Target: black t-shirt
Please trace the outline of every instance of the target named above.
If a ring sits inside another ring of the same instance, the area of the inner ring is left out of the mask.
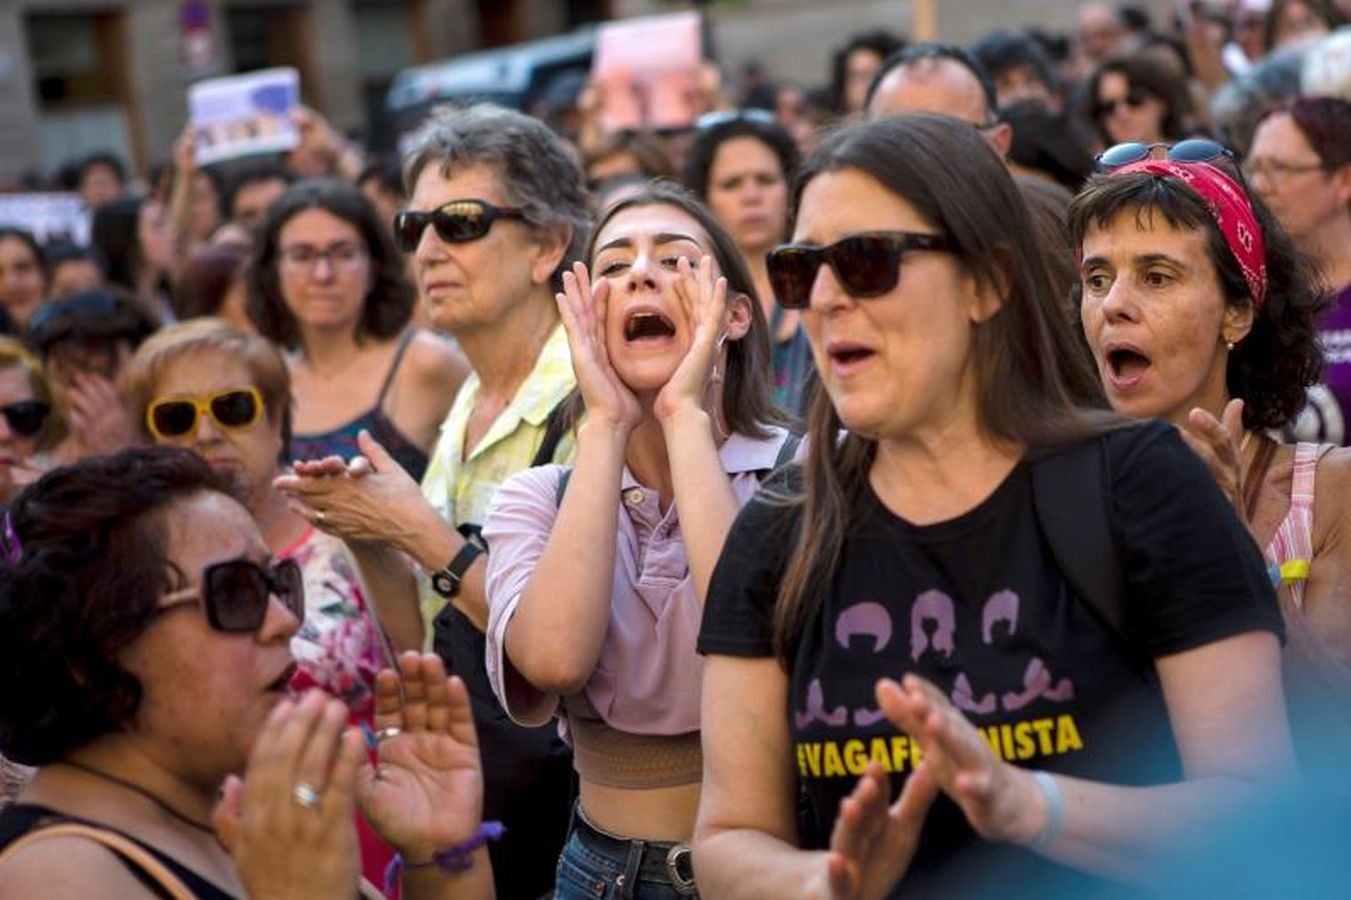
[[[1085,497],[1083,503],[1106,503],[1126,582],[1126,635],[1112,634],[1062,577],[1034,512],[1030,463],[1021,462],[987,499],[954,520],[916,527],[891,513],[870,489],[862,490],[828,588],[797,644],[790,680],[789,719],[793,758],[802,788],[800,835],[805,847],[826,847],[840,800],[851,791],[871,758],[891,772],[894,797],[915,764],[916,746],[878,711],[873,688],[879,677],[915,672],[937,685],[982,733],[998,757],[1022,766],[1121,784],[1151,784],[1179,779],[1180,766],[1152,660],[1257,628],[1281,633],[1281,619],[1260,553],[1204,467],[1169,426],[1149,422],[1105,434],[1111,497]],[[731,531],[710,586],[699,643],[702,654],[772,656],[772,608],[787,556],[795,542],[799,509],[760,496],[744,508]],[[896,892],[978,889],[972,875],[1029,887],[1082,878],[1024,850],[980,842],[954,803],[941,796],[926,821],[916,861]]]

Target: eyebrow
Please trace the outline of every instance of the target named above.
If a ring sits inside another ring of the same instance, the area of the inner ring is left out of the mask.
[[[654,241],[657,245],[683,241],[689,242],[699,246],[699,241],[690,235],[674,232],[663,232],[654,235]],[[613,248],[631,248],[634,242],[631,237],[619,237],[597,248],[597,254]]]
[[[1164,253],[1148,253],[1131,257],[1130,262],[1137,266],[1145,266],[1160,263],[1166,263],[1179,268],[1190,268],[1183,261]],[[1080,267],[1082,269],[1097,265],[1111,265],[1110,261],[1107,257],[1100,255],[1085,257]]]

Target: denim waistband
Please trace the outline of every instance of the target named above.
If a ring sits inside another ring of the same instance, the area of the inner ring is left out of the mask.
[[[627,867],[630,861],[637,857],[637,876],[640,880],[668,884],[684,895],[697,896],[689,844],[623,838],[603,832],[587,821],[579,806],[575,809],[573,825],[576,835],[584,847]]]

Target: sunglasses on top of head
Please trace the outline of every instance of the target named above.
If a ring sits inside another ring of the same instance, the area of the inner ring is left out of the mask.
[[[525,211],[520,208],[495,206],[485,201],[476,199],[454,200],[430,211],[403,210],[396,213],[393,224],[394,237],[400,250],[408,254],[415,251],[427,226],[432,225],[441,241],[452,244],[465,243],[479,239],[487,235],[494,222],[500,219],[526,219]]]
[[[210,565],[204,571],[201,585],[183,588],[165,594],[154,612],[161,613],[201,599],[204,606],[208,622],[214,630],[229,633],[255,633],[265,621],[270,597],[275,594],[289,612],[303,623],[305,615],[304,588],[301,570],[294,560],[282,558],[267,568],[247,559],[235,559]]]
[[[199,416],[208,416],[217,427],[226,431],[244,430],[254,426],[262,417],[264,405],[260,392],[253,385],[219,391],[203,397],[174,396],[155,399],[146,410],[146,424],[151,434],[158,439],[172,439],[194,436],[199,428]]]
[[[51,410],[50,405],[38,400],[25,400],[1,406],[0,411],[6,422],[8,429],[15,435],[26,438],[36,436],[41,430]]]
[[[878,297],[894,289],[899,282],[901,261],[905,253],[917,250],[950,252],[954,249],[946,236],[898,231],[853,234],[829,245],[785,244],[771,251],[767,259],[769,277],[778,304],[785,309],[805,309],[810,305],[811,291],[821,264],[829,264],[842,287],[852,296],[858,298]]]
[[[1166,161],[1185,163],[1207,163],[1218,164],[1219,168],[1246,189],[1246,181],[1235,153],[1216,141],[1202,138],[1192,138],[1172,144],[1133,142],[1118,144],[1097,155],[1095,159],[1099,171],[1108,172],[1135,163],[1150,159],[1156,149],[1164,149]]]

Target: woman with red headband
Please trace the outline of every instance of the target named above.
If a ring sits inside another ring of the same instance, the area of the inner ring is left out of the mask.
[[[1306,387],[1317,379],[1323,361],[1314,333],[1320,293],[1310,265],[1263,205],[1223,162],[1178,161],[1177,145],[1166,158],[1144,158],[1096,176],[1071,206],[1070,225],[1080,251],[1083,326],[1111,406],[1132,417],[1172,420],[1215,475],[1266,555],[1285,610],[1290,639],[1286,662],[1295,730],[1300,733],[1301,686],[1323,690],[1344,708],[1351,670],[1351,452],[1313,444],[1281,445],[1269,436],[1291,423],[1303,407]]]

